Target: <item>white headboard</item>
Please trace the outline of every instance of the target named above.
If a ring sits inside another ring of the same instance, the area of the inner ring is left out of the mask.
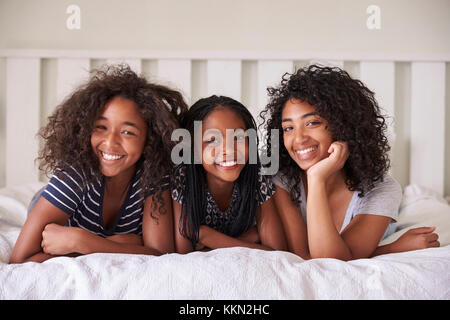
[[[392,173],[403,186],[414,183],[430,188],[442,194],[450,194],[450,128],[450,116],[446,109],[450,109],[450,55],[420,56],[405,53],[388,56],[341,54],[337,55],[314,52],[288,53],[254,52],[172,52],[132,51],[32,50],[0,50],[0,187],[47,180],[38,171],[34,161],[38,154],[39,142],[35,136],[55,106],[77,85],[88,79],[88,70],[98,67],[105,63],[126,62],[136,71],[145,75],[151,80],[170,85],[183,93],[188,103],[193,103],[199,98],[213,94],[228,95],[243,102],[256,117],[267,101],[266,87],[280,83],[282,74],[314,62],[342,67],[354,77],[359,78],[374,92],[380,105],[394,119],[390,123],[390,137],[392,148]]]

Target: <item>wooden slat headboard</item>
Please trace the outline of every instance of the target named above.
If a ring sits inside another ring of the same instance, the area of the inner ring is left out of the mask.
[[[151,80],[172,86],[182,92],[188,103],[194,103],[198,98],[214,94],[228,95],[243,102],[256,117],[267,102],[267,86],[279,84],[282,74],[313,62],[337,66],[346,69],[352,76],[360,79],[374,92],[380,105],[389,117],[389,137],[392,147],[392,173],[403,186],[414,183],[431,188],[443,195],[450,192],[450,130],[446,129],[450,117],[445,108],[450,108],[450,57],[439,55],[426,57],[404,54],[385,56],[358,56],[351,53],[337,56],[332,54],[306,53],[204,52],[149,52],[37,50],[0,50],[0,118],[0,187],[20,184],[47,179],[38,173],[34,160],[37,156],[39,142],[35,135],[55,106],[75,87],[88,79],[90,69],[98,67],[105,63],[127,62],[136,72],[144,74]]]

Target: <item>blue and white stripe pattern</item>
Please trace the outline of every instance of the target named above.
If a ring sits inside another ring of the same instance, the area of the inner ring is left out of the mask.
[[[95,183],[90,183],[83,189],[83,180],[85,180],[85,176],[83,172],[71,166],[63,170],[58,170],[50,180],[42,195],[45,199],[70,216],[66,226],[79,227],[104,237],[110,236],[116,234],[142,234],[142,220],[145,200],[142,194],[141,177],[142,170],[137,170],[132,178],[131,184],[124,202],[112,226],[108,229],[104,226],[102,216],[102,210],[104,190],[104,179]],[[166,190],[169,187],[168,178],[163,186]]]

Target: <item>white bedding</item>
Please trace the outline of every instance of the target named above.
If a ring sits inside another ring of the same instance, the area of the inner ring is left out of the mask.
[[[402,253],[382,255],[371,259],[362,259],[346,262],[333,259],[317,259],[306,261],[290,253],[278,251],[269,252],[244,248],[219,249],[208,252],[195,252],[187,255],[169,254],[159,257],[140,255],[112,254],[94,254],[72,258],[61,257],[52,259],[40,264],[31,262],[19,265],[7,265],[14,243],[26,218],[26,209],[33,194],[43,184],[32,184],[13,188],[0,189],[0,299],[450,299],[450,207],[446,201],[431,191],[415,186],[409,186],[405,189],[399,222],[400,230],[384,240],[383,244],[394,240],[409,228],[420,226],[435,226],[440,237],[441,247]]]

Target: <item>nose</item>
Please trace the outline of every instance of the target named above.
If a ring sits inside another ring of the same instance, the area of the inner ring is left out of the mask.
[[[112,130],[106,133],[104,138],[104,142],[108,147],[112,147],[116,145],[117,145],[118,141],[118,134],[114,131]]]
[[[308,140],[309,136],[308,136],[306,131],[302,128],[298,128],[295,130],[295,134],[294,141],[296,144],[302,144]]]
[[[230,161],[234,160],[234,157],[236,150],[235,150],[237,146],[236,142],[233,137],[230,137],[230,139],[225,139],[224,143],[222,145],[222,154],[223,160],[228,161]]]

